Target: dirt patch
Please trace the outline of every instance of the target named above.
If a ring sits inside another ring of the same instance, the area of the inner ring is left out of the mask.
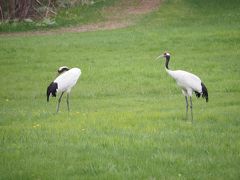
[[[123,0],[119,2],[114,6],[102,10],[103,16],[107,18],[107,19],[111,21],[113,20],[117,21],[121,20],[128,21],[128,24],[132,24],[135,18],[139,16],[139,15],[143,15],[148,13],[158,8],[160,4],[161,0],[133,0],[131,1],[127,0]]]
[[[104,22],[90,24],[72,27],[62,28],[57,29],[53,30],[43,31],[19,32],[13,33],[1,33],[0,36],[21,36],[42,35],[63,34],[69,32],[85,32],[92,31],[105,30],[109,30],[128,27],[129,26],[134,24],[134,19],[140,15],[146,14],[154,10],[160,6],[161,0],[135,0],[131,1],[127,0],[122,0],[114,6],[103,9],[101,13],[102,13],[105,18],[108,19]]]
[[[160,1],[158,0],[140,0],[138,4],[136,5],[138,6],[133,7],[129,6],[127,9],[127,14],[145,14],[150,12],[158,8],[160,3]]]
[[[77,33],[82,32],[86,32],[102,30],[108,30],[122,28],[129,26],[130,24],[123,22],[107,21],[105,22],[98,23],[83,25],[74,27],[60,28],[54,30],[42,31],[36,31],[20,32],[8,33],[4,33],[0,34],[0,36],[26,36],[43,35],[49,35],[60,34],[64,34],[70,32],[75,32]]]

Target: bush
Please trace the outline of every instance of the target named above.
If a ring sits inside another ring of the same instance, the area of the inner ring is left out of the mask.
[[[54,16],[57,14],[57,9],[60,8],[67,8],[72,7],[78,5],[89,5],[94,4],[94,0],[4,0],[0,1],[0,13],[1,21],[8,20],[16,19],[23,20],[27,18],[36,19],[41,19]]]

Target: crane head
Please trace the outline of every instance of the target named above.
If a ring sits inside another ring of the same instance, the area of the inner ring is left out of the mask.
[[[156,59],[163,58],[161,57],[170,58],[170,53],[166,52],[164,52],[164,53],[157,57]]]
[[[70,69],[66,66],[63,66],[58,69],[58,74],[62,74],[64,72],[69,70]]]

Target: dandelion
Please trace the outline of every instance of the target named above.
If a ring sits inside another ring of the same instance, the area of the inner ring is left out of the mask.
[[[33,129],[34,128],[40,127],[40,124],[35,124],[37,125],[33,125]]]

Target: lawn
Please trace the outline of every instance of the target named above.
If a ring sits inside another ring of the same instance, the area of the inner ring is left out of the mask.
[[[69,33],[49,35],[21,36],[0,36],[0,69],[1,75],[0,110],[0,179],[240,179],[240,173],[240,64],[239,60],[240,54],[240,2],[233,0],[203,0],[199,1],[191,0],[164,0],[157,10],[138,19],[136,25],[121,29],[80,33]],[[170,69],[183,69],[198,75],[207,87],[209,92],[209,102],[193,97],[194,124],[185,119],[185,100],[176,84],[165,72],[163,60],[154,59],[166,50],[171,53]],[[50,103],[46,102],[46,88],[56,76],[57,68],[64,65],[81,68],[82,74],[78,83],[72,90],[70,98],[71,113],[67,113],[66,96],[63,97],[60,112],[56,115],[57,98],[50,98]]]

